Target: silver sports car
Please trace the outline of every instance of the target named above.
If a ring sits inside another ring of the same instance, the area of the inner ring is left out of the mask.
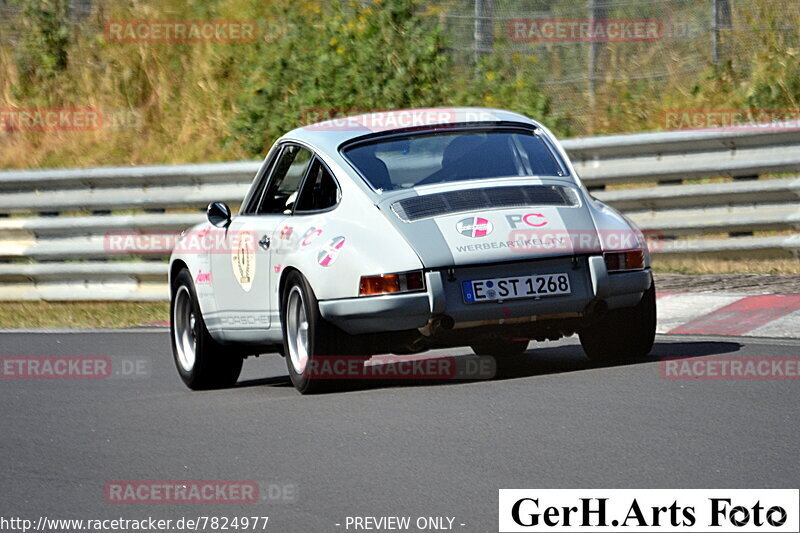
[[[433,108],[374,113],[323,122],[296,129],[279,138],[265,158],[236,216],[220,201],[208,205],[208,221],[183,232],[173,252],[170,267],[172,349],[179,374],[192,390],[234,385],[246,356],[278,351],[285,358],[292,383],[302,393],[316,392],[333,382],[310,370],[329,357],[344,356],[362,361],[377,353],[412,354],[433,348],[470,346],[476,354],[494,356],[499,363],[525,351],[530,340],[555,339],[577,333],[587,355],[593,360],[619,360],[645,356],[652,348],[655,331],[655,293],[645,237],[628,218],[590,196],[558,141],[546,128],[525,116],[502,110],[475,108]]]

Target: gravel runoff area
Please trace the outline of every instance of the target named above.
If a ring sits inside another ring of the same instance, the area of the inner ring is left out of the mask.
[[[755,294],[800,293],[800,275],[743,274],[711,274],[695,275],[673,274],[660,274],[656,273],[655,280],[657,291],[662,292],[737,292]]]

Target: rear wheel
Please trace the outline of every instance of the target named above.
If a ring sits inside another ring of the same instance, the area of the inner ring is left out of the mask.
[[[630,360],[646,356],[651,350],[654,343],[656,327],[656,297],[654,285],[651,281],[651,287],[646,291],[638,304],[634,307],[613,310],[597,322],[579,333],[580,341],[585,353],[591,360],[601,362],[614,362]]]
[[[347,362],[354,360],[356,364],[363,364],[364,359],[368,358],[346,353],[348,344],[344,339],[344,334],[321,317],[316,297],[304,277],[298,272],[291,272],[287,278],[281,306],[285,356],[288,372],[293,385],[301,394],[311,394],[333,390],[337,383],[336,378],[347,378],[350,367],[340,375],[332,375],[327,369],[334,368],[323,364],[333,362],[333,357],[337,356]]]
[[[526,339],[522,340],[504,339],[490,342],[475,344],[471,345],[471,348],[476,355],[485,355],[499,357],[505,357],[519,355],[525,352],[529,344],[529,340]]]
[[[171,303],[171,335],[173,356],[180,377],[190,389],[197,390],[231,387],[235,384],[241,371],[243,359],[240,355],[232,353],[213,339],[208,332],[199,306],[191,275],[186,268],[178,273],[173,283]]]
[[[499,377],[512,374],[518,361],[518,356],[525,352],[529,344],[529,340],[499,339],[495,341],[471,345],[471,348],[476,355],[481,356],[490,356],[494,358],[495,364],[495,376]]]

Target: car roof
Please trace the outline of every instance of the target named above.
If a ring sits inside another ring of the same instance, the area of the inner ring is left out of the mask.
[[[499,109],[472,107],[439,107],[437,108],[422,108],[381,111],[327,120],[296,128],[283,136],[280,140],[296,140],[305,142],[329,154],[337,152],[342,143],[379,133],[387,133],[412,129],[424,129],[429,127],[461,125],[465,124],[478,126],[496,123],[520,123],[528,126],[541,127],[538,123],[527,117],[518,113]]]

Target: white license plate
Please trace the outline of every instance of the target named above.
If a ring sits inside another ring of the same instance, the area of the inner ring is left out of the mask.
[[[564,295],[572,293],[569,281],[569,277],[565,272],[539,275],[465,281],[461,283],[464,303],[474,303],[514,299]]]

